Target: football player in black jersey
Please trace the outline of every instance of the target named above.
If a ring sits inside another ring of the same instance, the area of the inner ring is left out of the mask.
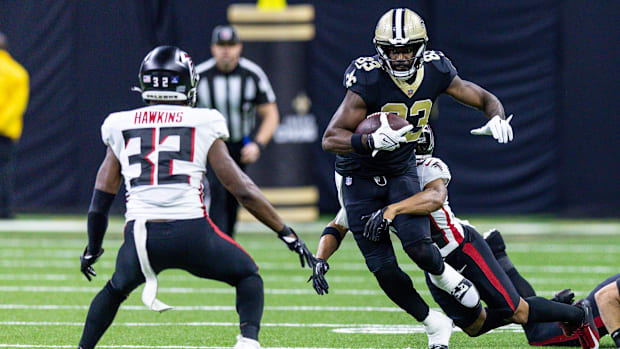
[[[428,39],[424,22],[416,13],[408,9],[398,8],[387,11],[377,23],[374,40],[377,54],[371,57],[361,57],[353,61],[344,74],[344,84],[347,89],[345,97],[329,123],[322,140],[323,149],[337,154],[336,171],[342,178],[341,193],[350,228],[369,268],[386,294],[398,305],[424,324],[438,323],[426,304],[413,287],[411,280],[398,266],[389,237],[372,242],[362,236],[364,225],[363,216],[415,194],[420,191],[416,173],[414,148],[423,126],[427,123],[433,103],[441,93],[445,93],[465,104],[480,110],[491,120],[472,134],[490,134],[501,143],[512,141],[512,130],[501,103],[495,96],[474,83],[461,79],[449,59],[440,52],[426,50]],[[400,215],[393,223],[403,247],[410,258],[422,269],[430,274],[434,284],[451,293],[461,302],[467,303],[478,296],[472,285],[453,269],[445,266],[438,249],[432,244],[428,216]],[[367,115],[375,112],[393,112],[408,120],[414,127],[410,130],[383,128],[371,134],[354,134],[356,127]]]

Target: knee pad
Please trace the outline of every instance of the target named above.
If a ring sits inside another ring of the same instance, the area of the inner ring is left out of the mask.
[[[422,270],[434,275],[438,275],[442,273],[444,269],[443,259],[439,250],[432,242],[431,238],[426,238],[403,248],[408,255]]]
[[[390,263],[386,263],[378,267],[376,271],[372,271],[379,283],[395,280],[401,277],[399,274],[404,273],[398,266],[395,262]]]
[[[113,284],[111,280],[109,280],[106,284],[104,288],[108,293],[120,302],[124,301],[127,297],[129,293],[130,292],[124,293],[121,289],[117,289]]]

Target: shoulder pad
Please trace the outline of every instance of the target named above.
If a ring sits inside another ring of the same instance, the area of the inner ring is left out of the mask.
[[[432,50],[428,50],[424,52],[424,64],[430,64],[438,70],[443,73],[448,73],[452,71],[456,71],[456,69],[449,58],[442,53],[444,52]]]
[[[378,73],[382,72],[382,67],[381,63],[377,57],[359,57],[351,62],[346,70],[344,78],[344,87],[349,88],[356,84],[369,85],[378,79]]]
[[[439,158],[432,157],[425,160],[420,166],[424,166],[424,176],[427,177],[423,179],[424,185],[434,180],[439,178],[443,179],[446,187],[451,179],[451,175],[448,166]]]

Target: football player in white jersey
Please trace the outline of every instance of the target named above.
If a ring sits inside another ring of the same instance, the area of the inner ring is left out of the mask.
[[[498,262],[489,246],[478,232],[470,224],[455,217],[450,208],[447,196],[447,186],[451,178],[447,165],[439,159],[432,157],[434,146],[434,138],[430,126],[425,126],[416,148],[417,171],[422,192],[396,203],[387,206],[370,215],[363,235],[370,240],[389,238],[390,223],[398,214],[431,215],[431,230],[433,242],[437,244],[446,263],[458,270],[475,285],[487,307],[466,308],[450,295],[432,283],[426,272],[426,281],[433,297],[447,315],[470,336],[478,336],[491,330],[511,322],[522,324],[537,322],[563,322],[577,328],[576,333],[594,345],[592,337],[598,337],[592,316],[592,310],[587,303],[582,303],[577,306],[557,303],[540,297],[521,298],[510,279]],[[327,292],[328,286],[324,276],[329,267],[326,260],[337,248],[338,234],[341,239],[346,233],[346,214],[339,213],[331,225],[339,231],[326,234],[321,239],[317,253],[317,263],[313,272],[313,286],[319,294]]]
[[[88,217],[88,245],[81,257],[81,270],[89,281],[96,275],[92,266],[103,253],[102,242],[107,225],[109,209],[123,179],[127,188],[125,240],[118,253],[115,272],[112,277],[92,301],[87,317],[79,348],[92,349],[112,322],[120,305],[135,288],[146,281],[141,300],[151,309],[161,312],[172,308],[156,298],[158,273],[169,268],[183,269],[199,277],[223,281],[236,288],[236,307],[240,320],[240,335],[234,348],[259,348],[258,335],[263,308],[263,284],[253,259],[233,240],[218,229],[207,215],[203,201],[201,180],[208,162],[221,182],[255,217],[278,234],[288,247],[299,255],[302,266],[307,262],[311,268],[315,259],[300,238],[284,223],[258,188],[238,167],[229,155],[224,140],[229,136],[225,120],[220,113],[213,109],[194,108],[196,87],[199,78],[188,54],[174,46],[158,46],[146,55],[142,63],[139,74],[140,91],[147,106],[133,110],[109,114],[101,127],[103,141],[107,147],[107,153],[98,171]]]

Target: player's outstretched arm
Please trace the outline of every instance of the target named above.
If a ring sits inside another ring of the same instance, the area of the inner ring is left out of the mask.
[[[464,104],[480,110],[490,119],[497,115],[501,118],[505,120],[505,112],[502,104],[496,96],[475,83],[466,80],[462,80],[457,74],[454,78],[446,90],[445,93],[449,95],[458,101]]]
[[[474,83],[469,81],[463,80],[457,75],[449,85],[445,92],[458,101],[464,104],[475,108],[484,112],[487,117],[490,121],[482,127],[471,131],[473,135],[492,135],[494,139],[501,143],[506,143],[512,141],[513,137],[513,132],[510,123],[511,117],[507,119],[502,104],[496,96]]]
[[[105,158],[99,168],[96,178],[94,190],[89,208],[87,224],[88,236],[88,245],[80,258],[82,272],[90,282],[92,276],[96,276],[95,270],[92,266],[103,253],[102,244],[108,223],[108,213],[122,180],[121,167],[119,162],[112,150],[108,147]]]
[[[277,233],[279,238],[284,241],[289,249],[295,252],[300,256],[300,261],[303,268],[307,262],[310,267],[314,266],[315,258],[303,242],[290,227],[286,226],[271,204],[265,197],[256,185],[238,166],[230,156],[227,148],[224,142],[220,139],[216,139],[208,152],[208,161],[215,173],[217,177],[226,189],[255,217],[264,224]]]
[[[370,150],[367,145],[367,135],[362,135],[358,146],[364,149],[355,149],[355,144],[352,144],[352,137],[357,126],[366,117],[367,111],[366,104],[360,96],[354,92],[348,90],[338,109],[334,114],[323,136],[322,142],[322,146],[325,151],[336,153],[350,153],[356,151],[364,150],[369,153]]]

